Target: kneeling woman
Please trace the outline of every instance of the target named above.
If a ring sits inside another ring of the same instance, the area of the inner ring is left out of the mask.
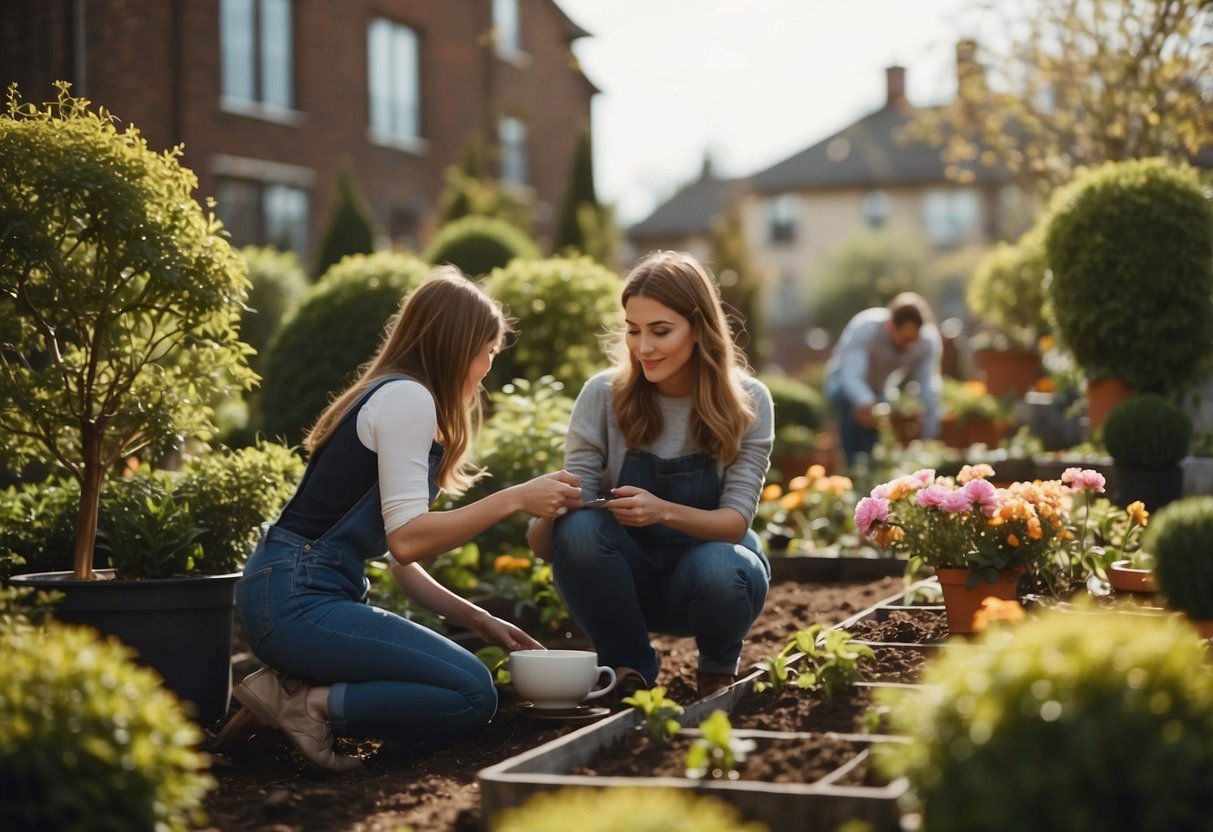
[[[620,691],[655,685],[660,661],[649,640],[649,630],[697,638],[699,694],[704,696],[735,680],[744,638],[763,607],[771,570],[752,526],[769,463],[773,439],[773,408],[767,388],[746,372],[711,277],[695,259],[685,253],[655,252],[640,260],[629,276],[621,297],[627,326],[616,351],[615,368],[589,379],[577,398],[565,449],[565,469],[580,478],[585,500],[608,496],[601,508],[581,508],[555,521],[534,522],[529,537],[533,549],[552,558],[555,581],[576,621],[592,640],[601,662],[617,668]]]
[[[490,673],[475,656],[436,632],[369,604],[365,562],[388,553],[393,577],[411,599],[507,650],[542,647],[531,636],[441,587],[417,563],[461,545],[516,510],[550,519],[579,504],[578,479],[563,471],[542,476],[450,511],[428,510],[440,490],[459,495],[475,480],[466,461],[481,384],[508,329],[499,307],[456,269],[441,269],[409,295],[381,348],[359,379],[326,409],[308,436],[309,464],[294,497],[263,535],[236,589],[236,602],[251,649],[267,667],[248,676],[234,689],[246,723],[252,716],[279,729],[314,766],[338,770],[355,767],[357,760],[335,754],[332,735],[413,738],[469,732],[489,722],[498,703]]]

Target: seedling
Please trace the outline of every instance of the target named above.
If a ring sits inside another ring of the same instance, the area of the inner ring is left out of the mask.
[[[656,686],[649,690],[637,690],[633,695],[622,699],[624,704],[630,705],[641,712],[645,718],[645,727],[650,737],[657,743],[665,743],[680,731],[680,724],[674,717],[683,713],[682,706],[665,696],[666,690],[663,686]]]
[[[500,687],[508,686],[511,682],[510,672],[506,669],[508,660],[508,654],[502,647],[491,645],[478,649],[475,655],[488,669],[493,678],[495,686]]]
[[[765,679],[755,682],[753,690],[758,693],[794,685],[801,689],[819,689],[827,701],[844,688],[863,678],[858,666],[860,659],[875,657],[870,647],[857,643],[846,631],[829,629],[820,624],[815,624],[794,634],[782,650],[773,657],[760,662],[767,675]]]
[[[694,741],[686,756],[686,774],[689,779],[700,779],[709,776],[713,779],[738,779],[740,766],[748,755],[757,745],[753,740],[734,737],[728,715],[722,710],[716,710],[698,726],[702,735]]]

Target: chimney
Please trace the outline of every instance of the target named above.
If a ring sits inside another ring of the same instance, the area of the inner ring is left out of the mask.
[[[956,56],[956,66],[958,89],[964,89],[971,86],[976,86],[979,90],[985,87],[984,69],[977,60],[977,54],[978,46],[976,41],[971,39],[963,39],[957,42],[955,50]]]
[[[895,65],[886,68],[887,101],[886,108],[906,104],[905,85],[905,67]]]

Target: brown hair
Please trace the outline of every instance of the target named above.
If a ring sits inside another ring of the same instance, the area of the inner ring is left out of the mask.
[[[933,322],[933,315],[928,304],[922,296],[916,293],[907,291],[900,293],[891,300],[887,307],[891,314],[891,320],[894,326],[899,327],[906,323],[915,323],[920,329],[924,324]]]
[[[698,443],[726,465],[737,456],[743,436],[756,421],[755,404],[741,383],[746,370],[745,358],[735,343],[716,286],[706,269],[690,253],[655,250],[641,259],[628,276],[620,299],[623,306],[634,296],[649,297],[689,320],[697,344],[690,360],[695,366],[691,433]],[[654,440],[662,432],[662,418],[656,399],[656,386],[645,379],[640,363],[628,349],[622,334],[613,350],[617,370],[612,383],[612,398],[616,419],[630,447],[640,447]]]
[[[501,341],[511,329],[498,304],[454,266],[436,268],[430,277],[404,299],[399,313],[388,322],[382,343],[375,357],[362,369],[359,378],[325,409],[305,439],[305,448],[313,454],[329,440],[342,419],[371,386],[387,374],[405,373],[429,389],[435,403],[438,431],[446,450],[436,478],[440,487],[449,494],[461,495],[480,475],[467,460],[471,439],[480,416],[479,397],[470,405],[464,401],[464,385],[473,359],[489,343]]]

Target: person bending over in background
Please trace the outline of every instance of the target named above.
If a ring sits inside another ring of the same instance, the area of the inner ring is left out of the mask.
[[[854,464],[860,454],[870,454],[877,440],[875,405],[889,401],[889,386],[899,384],[911,371],[918,380],[923,408],[922,435],[926,438],[937,438],[939,429],[938,404],[941,381],[942,342],[931,311],[924,299],[916,293],[905,292],[898,295],[885,307],[869,308],[855,315],[844,328],[827,364],[824,392],[837,416],[840,442],[848,465]]]
[[[305,442],[310,458],[300,486],[275,523],[266,527],[236,589],[236,603],[251,650],[267,667],[248,675],[233,691],[245,708],[232,720],[259,721],[280,729],[312,765],[337,771],[357,767],[359,760],[335,753],[333,735],[415,738],[470,732],[488,723],[498,704],[491,674],[475,656],[436,632],[369,603],[365,561],[388,554],[394,579],[410,599],[508,650],[543,647],[534,638],[442,587],[418,563],[461,545],[516,511],[550,519],[581,503],[578,477],[561,471],[518,484],[451,511],[428,510],[440,490],[458,496],[475,480],[467,461],[482,382],[509,328],[498,305],[455,268],[441,268],[408,296],[377,354],[358,379],[323,412]]]
[[[608,495],[603,507],[574,510],[554,522],[546,518],[533,523],[528,537],[537,554],[551,558],[556,585],[578,624],[591,639],[601,662],[616,668],[620,695],[656,684],[660,660],[649,639],[649,630],[695,637],[699,651],[698,691],[704,696],[735,680],[744,638],[764,605],[771,571],[759,538],[751,529],[773,446],[773,408],[769,391],[746,371],[742,354],[733,341],[717,289],[705,269],[689,254],[660,251],[645,256],[630,273],[621,296],[627,326],[615,348],[614,368],[592,377],[578,394],[565,447],[565,469],[579,478],[586,500]]]

